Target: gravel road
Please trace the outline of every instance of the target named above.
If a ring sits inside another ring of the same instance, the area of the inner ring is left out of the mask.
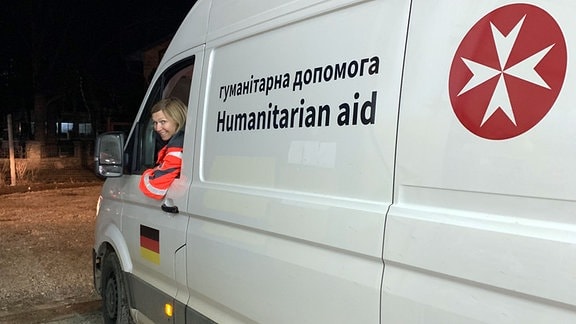
[[[102,323],[99,317],[100,299],[94,290],[92,282],[92,266],[91,251],[94,238],[95,209],[101,187],[101,183],[90,183],[71,188],[44,190],[0,195],[0,323]],[[87,317],[83,314],[93,314]]]

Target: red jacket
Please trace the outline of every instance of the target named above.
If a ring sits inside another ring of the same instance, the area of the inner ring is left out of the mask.
[[[154,168],[145,170],[141,178],[139,186],[140,190],[147,196],[156,199],[162,199],[175,178],[179,177],[181,168],[183,151],[183,144],[184,136],[183,132],[177,132],[169,141],[158,153],[156,165]]]

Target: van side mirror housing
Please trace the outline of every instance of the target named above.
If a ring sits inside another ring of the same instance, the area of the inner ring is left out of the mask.
[[[94,152],[95,171],[97,175],[104,177],[119,177],[123,175],[123,169],[124,165],[123,160],[124,134],[121,132],[108,132],[98,136]]]

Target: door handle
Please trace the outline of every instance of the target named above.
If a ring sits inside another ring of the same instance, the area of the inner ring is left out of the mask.
[[[179,210],[177,206],[167,206],[164,202],[161,207],[161,208],[164,212],[177,214],[178,212],[179,214]]]

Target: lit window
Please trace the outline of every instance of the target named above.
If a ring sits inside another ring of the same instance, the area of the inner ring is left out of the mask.
[[[62,122],[61,124],[60,122],[60,131],[62,134],[67,133],[71,133],[73,130],[73,123]]]

